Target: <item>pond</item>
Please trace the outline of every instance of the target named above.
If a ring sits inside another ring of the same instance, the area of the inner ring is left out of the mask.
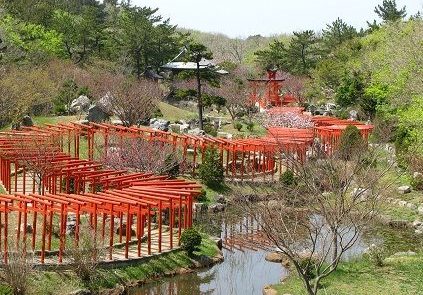
[[[250,295],[261,295],[264,286],[278,283],[290,273],[281,264],[268,262],[264,259],[267,253],[264,249],[257,249],[241,248],[241,250],[235,248],[231,250],[223,249],[225,261],[208,269],[201,270],[188,274],[167,278],[129,290],[129,294],[136,295],[151,295],[188,294],[192,295],[203,294]],[[367,247],[374,243],[379,244],[383,243],[389,253],[400,251],[414,250],[420,246],[420,242],[410,231],[394,229],[379,225],[371,226],[343,258],[347,260],[360,256]],[[248,218],[243,217],[229,220],[224,217],[210,225],[211,218],[206,217],[208,230],[224,239],[227,234],[237,228],[245,232],[240,225],[248,222]],[[250,226],[256,226],[250,222]]]

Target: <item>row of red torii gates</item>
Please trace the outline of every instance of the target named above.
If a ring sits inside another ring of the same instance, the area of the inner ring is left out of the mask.
[[[358,122],[321,116],[311,117],[316,127],[307,129],[281,128],[268,128],[268,135],[264,137],[232,140],[159,131],[144,127],[127,127],[93,123],[86,125],[76,123],[28,127],[20,131],[0,132],[0,179],[9,194],[0,194],[0,251],[6,264],[12,244],[24,244],[25,248],[37,254],[40,263],[63,263],[69,239],[74,239],[77,244],[80,237],[80,219],[87,219],[95,235],[99,234],[110,260],[134,258],[161,252],[165,249],[171,249],[178,244],[182,230],[192,225],[192,205],[201,188],[196,182],[180,179],[172,179],[150,173],[136,173],[125,170],[114,170],[103,166],[97,158],[98,150],[105,154],[120,151],[109,147],[133,139],[159,142],[170,145],[181,153],[183,162],[191,162],[191,173],[195,175],[197,166],[204,158],[205,150],[209,147],[217,147],[227,177],[242,180],[273,180],[276,172],[289,165],[285,159],[289,156],[301,162],[306,161],[307,153],[317,139],[327,152],[333,152],[344,129],[349,125],[356,125],[366,140],[374,127]],[[285,108],[281,111],[303,112],[300,108]],[[81,159],[82,143],[86,150],[86,159]],[[74,227],[69,235],[70,222]]]

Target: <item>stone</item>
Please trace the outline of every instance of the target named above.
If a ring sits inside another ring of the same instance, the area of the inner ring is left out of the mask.
[[[182,133],[187,133],[189,131],[190,127],[190,125],[188,124],[181,124],[180,127],[180,132],[178,133],[184,134]]]
[[[419,227],[423,225],[423,222],[419,220],[415,220],[412,224],[412,226],[416,228],[417,227]]]
[[[271,252],[266,254],[265,259],[267,261],[277,263],[282,263],[282,262],[284,259],[284,255],[282,253],[276,252]]]
[[[354,188],[352,193],[355,198],[359,198],[361,200],[366,200],[370,194],[370,190],[369,189],[361,188]]]
[[[113,119],[112,121],[111,119],[111,124],[115,126],[122,126],[124,125],[122,121],[118,119]]]
[[[172,123],[174,124],[170,124],[169,127],[170,131],[176,133],[180,133],[181,131],[181,125],[176,123]]]
[[[277,291],[270,286],[265,286],[263,289],[262,294],[265,295],[277,295],[278,293]]]
[[[89,98],[87,96],[83,95],[82,95],[75,99],[71,102],[69,110],[71,113],[86,112],[88,111],[91,103]]]
[[[169,129],[170,121],[162,119],[157,119],[155,118],[150,120],[150,128],[157,129],[155,130],[168,131]]]
[[[96,105],[93,105],[89,108],[88,113],[88,114],[86,118],[89,122],[100,123],[109,120],[110,116],[110,115],[103,110],[100,106]]]
[[[418,207],[414,204],[412,203],[408,203],[407,202],[406,207],[412,210],[417,210]]]
[[[217,213],[225,211],[225,205],[218,203],[216,204],[212,204],[214,205],[209,206],[209,211],[213,213]]]
[[[92,293],[87,289],[80,289],[73,291],[70,293],[68,294],[71,295],[89,295]]]
[[[423,230],[421,229],[416,229],[415,232],[415,234],[420,235],[422,235],[423,234]]]
[[[400,194],[404,194],[411,193],[411,187],[407,185],[402,186],[398,187],[398,191]]]
[[[202,130],[198,128],[194,128],[196,129],[189,130],[188,133],[188,134],[196,136],[204,136],[205,134],[206,133]]]
[[[216,201],[218,203],[223,204],[227,204],[228,202],[224,196],[222,195],[218,195]]]
[[[418,209],[417,208],[419,214],[422,215],[423,215],[423,205],[421,206],[419,206]]]
[[[26,127],[30,127],[34,126],[34,124],[32,118],[29,116],[27,115],[23,117],[22,120],[22,126]]]
[[[401,207],[406,207],[407,203],[406,201],[401,200],[397,202],[397,205]]]
[[[231,139],[233,138],[233,134],[225,132],[217,132],[217,137],[225,138],[227,139]]]

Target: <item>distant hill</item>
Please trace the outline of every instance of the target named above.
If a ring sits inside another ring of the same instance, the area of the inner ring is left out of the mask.
[[[189,32],[194,40],[205,45],[213,52],[215,61],[218,63],[225,61],[231,61],[240,64],[251,64],[254,60],[254,52],[267,47],[273,40],[277,39],[289,41],[291,36],[283,34],[269,37],[266,37],[259,35],[250,36],[244,39],[238,38],[231,38],[226,35],[219,33],[211,33],[201,32],[196,30],[180,28],[179,31],[184,32]]]

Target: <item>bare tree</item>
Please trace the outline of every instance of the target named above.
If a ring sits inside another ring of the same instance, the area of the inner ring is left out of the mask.
[[[2,279],[11,289],[13,295],[23,295],[28,294],[29,288],[30,277],[35,271],[33,266],[32,259],[31,255],[25,251],[23,245],[19,245],[15,248],[9,246],[8,256],[7,263],[3,267],[3,274]]]
[[[120,140],[112,140],[111,145],[112,150],[102,156],[102,162],[108,167],[119,170],[122,169],[128,169],[139,172],[150,172],[160,174],[170,174],[173,176],[178,173],[179,167],[181,160],[173,146],[165,143],[152,141],[136,138]]]
[[[103,245],[104,245],[104,241],[101,237],[100,233],[95,231],[87,219],[83,219],[80,228],[79,236],[78,240],[74,239],[69,239],[69,244],[68,249],[66,252],[67,257],[70,261],[70,265],[72,269],[81,280],[83,284],[93,292],[94,292],[95,282],[98,277],[97,272],[99,262],[104,258],[105,253]]]
[[[136,125],[145,120],[150,118],[156,109],[158,102],[162,97],[162,93],[157,82],[145,79],[135,79],[119,74],[113,74],[108,72],[96,73],[79,77],[74,77],[79,81],[78,85],[87,85],[99,99],[100,104],[106,113],[116,115],[122,122],[126,126]]]
[[[378,167],[377,163],[383,158],[383,154],[373,149],[360,149],[350,148],[350,157],[344,157],[342,153],[334,153],[330,155],[323,153],[321,147],[316,147],[313,151],[314,157],[303,163],[295,157],[287,157],[287,162],[294,173],[295,177],[289,185],[280,186],[276,185],[274,189],[277,193],[267,200],[259,203],[245,202],[246,209],[255,219],[259,224],[271,243],[290,260],[303,283],[308,294],[313,295],[318,293],[321,281],[335,271],[344,255],[356,243],[365,227],[369,225],[378,212],[383,203],[383,192],[390,186],[384,178],[390,167]]]

